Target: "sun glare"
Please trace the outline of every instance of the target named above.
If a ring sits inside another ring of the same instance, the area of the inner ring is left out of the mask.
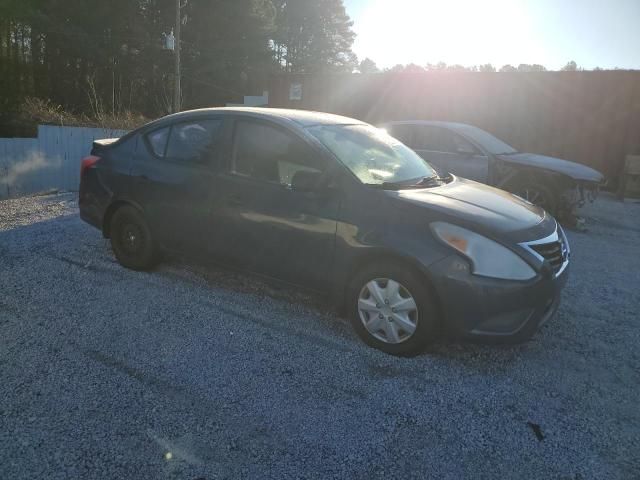
[[[360,31],[354,48],[361,58],[370,57],[375,59],[380,66],[388,67],[397,64],[416,63],[420,65],[442,61],[448,64],[472,65],[486,63],[508,63],[517,58],[519,62],[530,61],[534,63],[544,55],[535,39],[530,35],[528,11],[524,3],[507,0],[438,0],[373,0],[364,13],[360,26]]]

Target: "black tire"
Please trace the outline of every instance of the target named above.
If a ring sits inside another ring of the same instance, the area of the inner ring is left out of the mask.
[[[509,186],[507,190],[543,209],[555,217],[559,212],[559,198],[552,188],[544,184],[537,179],[528,180],[522,179]]]
[[[116,211],[111,219],[110,234],[111,245],[117,260],[122,266],[135,270],[148,270],[158,263],[158,250],[150,230],[141,212],[131,206],[123,206]]]
[[[347,309],[352,326],[360,338],[368,345],[392,355],[403,356],[413,356],[422,352],[433,342],[439,338],[441,330],[441,322],[439,310],[428,285],[423,277],[409,268],[393,263],[387,263],[363,268],[352,278],[347,293]],[[415,330],[409,337],[399,343],[389,343],[377,338],[367,330],[361,317],[358,305],[364,287],[373,279],[392,279],[399,283],[408,294],[414,299],[417,306],[417,318]]]

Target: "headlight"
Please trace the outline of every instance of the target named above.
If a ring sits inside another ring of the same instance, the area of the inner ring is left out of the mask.
[[[444,222],[435,222],[430,225],[433,232],[438,238],[467,257],[472,262],[472,272],[477,275],[496,278],[514,280],[528,280],[535,277],[536,273],[529,264],[513,252],[500,244],[483,236],[466,229]]]

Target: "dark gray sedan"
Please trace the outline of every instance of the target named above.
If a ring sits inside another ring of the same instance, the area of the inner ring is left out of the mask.
[[[349,313],[354,329],[366,343],[391,354],[406,355],[419,352],[442,332],[471,337],[521,341],[527,339],[556,312],[568,273],[570,249],[562,229],[545,211],[506,192],[452,175],[443,178],[412,150],[379,129],[350,118],[298,110],[238,109],[204,109],[172,115],[143,126],[119,139],[96,140],[91,155],[82,160],[79,204],[81,217],[108,237],[119,263],[133,269],[151,269],[164,253],[176,253],[206,262],[211,260],[321,292],[337,307]]]
[[[588,201],[593,201],[604,178],[598,171],[578,163],[536,154],[519,152],[511,146],[483,130],[467,124],[448,122],[410,120],[390,122],[382,125],[391,135],[410,147],[437,169],[509,191],[561,218],[572,218],[576,208]]]

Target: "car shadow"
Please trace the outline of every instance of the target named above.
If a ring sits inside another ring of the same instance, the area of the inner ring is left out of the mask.
[[[388,355],[364,346],[352,330],[348,320],[330,307],[322,295],[256,274],[237,271],[221,265],[209,262],[203,265],[178,256],[169,256],[151,272],[181,282],[204,285],[211,289],[268,298],[287,304],[294,314],[317,319],[323,324],[321,329],[330,331],[328,338],[314,334],[306,329],[286,330],[287,334],[300,337],[306,341],[342,351],[349,351],[361,348],[368,353],[363,360],[369,364],[371,376],[387,378],[402,375],[402,368],[394,367],[395,362],[412,362],[418,365],[426,357],[455,363],[476,371],[495,370],[495,363],[499,362],[505,368],[528,348],[527,344],[515,345],[496,345],[452,338],[443,338],[416,357],[392,360],[393,365],[383,361]],[[0,232],[0,257],[6,270],[20,264],[25,256],[37,255],[52,260],[95,276],[95,281],[106,287],[113,282],[132,273],[117,264],[108,242],[89,226],[80,222],[75,215],[69,214],[18,226]],[[250,313],[230,311],[228,313],[273,329],[280,328],[273,322],[262,319],[257,312]],[[216,309],[224,308],[219,305],[214,305]]]

